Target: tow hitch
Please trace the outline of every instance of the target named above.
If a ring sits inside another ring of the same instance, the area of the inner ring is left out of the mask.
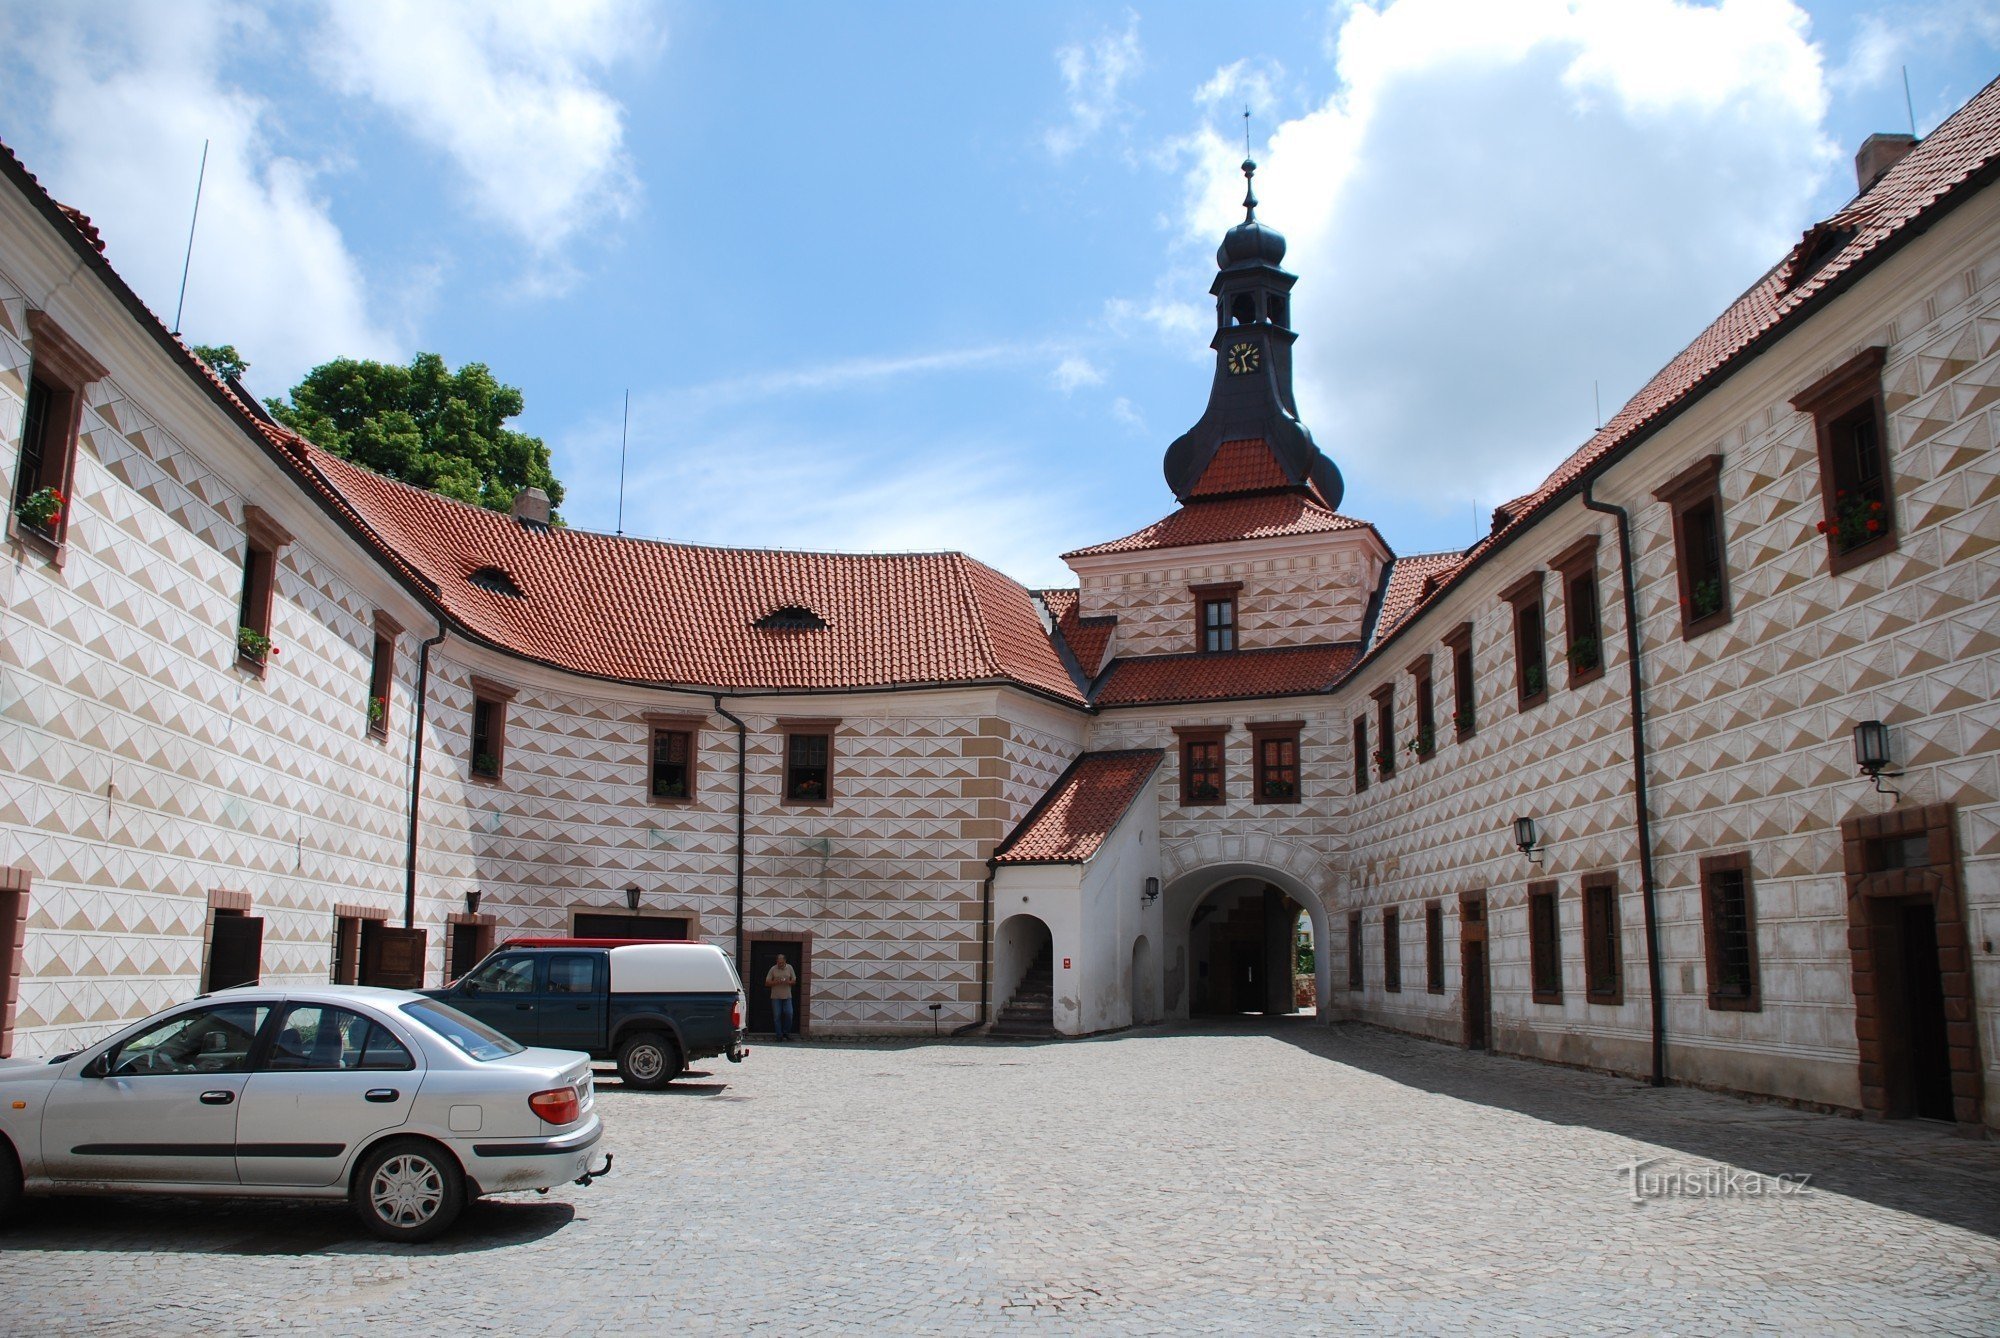
[[[731,1048],[727,1055],[729,1062],[740,1064],[749,1052],[749,1047],[740,1045]]]
[[[573,1182],[579,1186],[587,1187],[596,1179],[606,1176],[611,1172],[614,1158],[612,1153],[607,1152],[602,1167],[595,1169],[586,1169],[583,1175]]]

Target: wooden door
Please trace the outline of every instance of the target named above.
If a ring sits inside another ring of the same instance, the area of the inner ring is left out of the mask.
[[[417,989],[423,986],[427,946],[427,931],[419,928],[397,928],[371,921],[366,924],[363,932],[360,983],[390,988]]]
[[[261,943],[265,920],[238,912],[218,910],[214,916],[211,939],[206,990],[211,991],[259,983],[261,975]]]
[[[1491,1049],[1491,1022],[1488,950],[1488,929],[1484,894],[1466,894],[1461,897],[1461,946],[1463,1029],[1463,1043],[1468,1049],[1487,1050]]]
[[[794,1005],[794,1032],[803,1035],[805,1021],[804,998],[808,981],[802,940],[756,939],[749,943],[750,969],[744,980],[749,1007],[746,1031],[768,1033],[773,1032],[773,1019],[769,989],[764,982],[778,955],[783,954],[798,976],[792,990]]]

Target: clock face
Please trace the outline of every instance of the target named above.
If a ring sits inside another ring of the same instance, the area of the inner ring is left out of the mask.
[[[1227,351],[1227,369],[1234,375],[1243,375],[1256,371],[1260,360],[1260,349],[1254,344],[1245,342],[1235,344]]]

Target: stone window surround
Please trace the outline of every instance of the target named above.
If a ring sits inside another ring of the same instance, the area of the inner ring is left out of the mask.
[[[1473,645],[1474,630],[1472,622],[1468,620],[1449,630],[1441,638],[1443,644],[1453,652],[1453,720],[1456,739],[1463,740],[1472,737],[1476,730],[1477,689]]]
[[[1365,966],[1363,936],[1363,912],[1356,910],[1350,912],[1348,918],[1348,990],[1353,993],[1363,990],[1365,983]]]
[[[1580,882],[1584,954],[1585,998],[1590,1004],[1623,1005],[1625,995],[1618,877],[1615,872],[1598,871],[1584,874]],[[1609,967],[1610,987],[1600,987],[1592,966],[1596,955],[1602,953]],[[1594,907],[1593,891],[1608,890],[1610,895],[1606,904],[1608,914],[1602,916]]]
[[[1686,641],[1731,621],[1733,616],[1723,501],[1720,484],[1723,456],[1713,453],[1681,471],[1654,491],[1654,498],[1670,508],[1674,558],[1682,638]],[[1713,505],[1720,561],[1718,565],[1719,605],[1715,611],[1696,619],[1693,615],[1693,587],[1687,519],[1689,513],[1704,503]]]
[[[1565,648],[1563,656],[1568,670],[1568,686],[1572,689],[1601,677],[1604,672],[1606,657],[1602,627],[1603,608],[1597,568],[1597,552],[1601,538],[1595,531],[1563,550],[1551,559],[1549,565],[1558,575],[1563,601],[1565,624]],[[1570,659],[1569,650],[1577,640],[1579,615],[1577,587],[1587,581],[1591,600],[1593,626],[1590,633],[1597,642],[1596,664],[1588,669],[1580,671]]]
[[[1835,467],[1833,429],[1839,420],[1872,402],[1882,477],[1885,526],[1883,534],[1851,549],[1839,551],[1835,534],[1826,535],[1829,574],[1838,575],[1898,548],[1898,527],[1895,520],[1895,490],[1881,380],[1887,349],[1882,346],[1869,347],[1789,400],[1792,408],[1813,418],[1819,464],[1823,517],[1836,516],[1837,472]]]
[[[1711,1010],[1754,1012],[1761,1011],[1761,977],[1757,946],[1754,880],[1749,851],[1701,857],[1700,870],[1708,1005]],[[1749,978],[1748,993],[1743,996],[1718,994],[1722,963],[1719,911],[1714,883],[1715,874],[1738,871],[1743,879],[1745,927],[1749,950],[1748,962]]]
[[[1529,882],[1524,903],[1528,919],[1531,998],[1535,1004],[1560,1005],[1563,1001],[1561,961],[1561,917],[1557,882],[1551,879]],[[1545,943],[1536,926],[1536,906],[1545,900],[1549,907],[1554,929]],[[1545,976],[1554,982],[1554,989],[1543,988],[1542,981]],[[1544,953],[1552,959],[1545,964],[1551,969],[1542,971]]]
[[[74,503],[75,462],[87,386],[107,375],[106,369],[43,310],[31,309],[26,312],[31,360],[23,396],[31,395],[33,382],[40,379],[57,397],[51,406],[51,434],[57,444],[58,459],[52,471],[45,462],[43,486],[54,486],[66,500],[52,538],[29,529],[14,518],[14,497],[10,495],[5,520],[7,538],[21,547],[39,550],[59,569],[66,560],[67,533]],[[24,451],[27,444],[24,438],[18,446]]]
[[[336,984],[356,984],[360,981],[362,921],[385,923],[391,918],[387,909],[352,903],[337,903],[333,909],[335,928],[331,981]],[[354,922],[351,932],[345,922]],[[343,935],[351,933],[351,937],[343,939]]]
[[[293,541],[292,535],[261,507],[246,503],[243,508],[245,547],[243,561],[245,586],[239,611],[238,631],[250,630],[272,641],[273,609],[281,551]],[[254,656],[243,650],[239,641],[236,662],[238,667],[258,678],[265,676],[271,652]]]
[[[1442,995],[1445,991],[1443,909],[1441,900],[1433,899],[1425,903],[1425,939],[1427,992]]]
[[[1383,908],[1382,915],[1384,973],[1384,990],[1389,993],[1401,993],[1400,909],[1396,905]]]
[[[644,765],[646,794],[652,804],[669,807],[687,806],[694,802],[698,792],[698,769],[702,730],[707,722],[705,715],[648,713],[642,717],[648,728]],[[652,768],[659,734],[669,732],[685,733],[688,737],[686,764],[686,793],[678,798],[653,794]],[[829,773],[831,769],[831,745],[829,740]]]
[[[1508,605],[1515,651],[1517,704],[1523,712],[1543,704],[1549,696],[1546,617],[1543,600],[1544,570],[1537,568],[1514,582],[1501,592],[1500,599]],[[1522,634],[1523,614],[1533,608],[1540,644],[1538,658],[1542,682],[1539,689],[1530,692],[1528,681],[1528,647]]]
[[[1251,736],[1253,767],[1253,801],[1260,804],[1294,804],[1301,801],[1303,794],[1303,780],[1300,750],[1300,737],[1305,723],[1302,719],[1285,721],[1249,722],[1247,727]],[[1268,742],[1289,742],[1292,746],[1293,794],[1288,797],[1271,797],[1265,792],[1266,776],[1264,745]]]
[[[1413,703],[1413,729],[1412,744],[1420,748],[1427,737],[1430,745],[1428,751],[1417,751],[1412,754],[1420,763],[1436,755],[1438,742],[1435,717],[1435,702],[1432,655],[1427,651],[1410,663],[1407,669],[1412,679]]]
[[[1373,755],[1378,776],[1385,781],[1393,776],[1396,770],[1394,716],[1394,680],[1376,687],[1370,694],[1375,704],[1377,745]]]
[[[32,874],[24,867],[0,866],[0,1058],[11,1058],[28,915],[31,898]]]
[[[1227,803],[1227,754],[1226,737],[1229,732],[1229,725],[1206,725],[1174,726],[1174,732],[1178,739],[1177,753],[1179,760],[1179,801],[1181,807],[1211,807]],[[1190,746],[1213,744],[1216,750],[1217,795],[1213,798],[1194,798],[1191,792],[1192,771],[1189,762]]]
[[[798,807],[823,807],[833,803],[837,770],[837,734],[842,721],[840,717],[781,717],[774,722],[780,737],[779,773],[780,777],[779,802],[784,805]],[[823,794],[817,798],[791,798],[792,739],[800,736],[824,736],[826,743],[826,776]]]
[[[1935,909],[1955,1118],[1960,1125],[1979,1125],[1983,1074],[1979,1060],[1968,933],[1963,910],[1960,868],[1954,835],[1955,805],[1944,803],[1847,818],[1841,824],[1862,1106],[1867,1117],[1884,1118],[1888,1111],[1871,912],[1873,904],[1929,898]],[[1879,839],[1921,835],[1928,839],[1927,868],[1866,872],[1868,842]]]
[[[793,987],[794,1015],[794,1035],[805,1036],[809,1034],[812,978],[811,963],[814,935],[811,929],[797,931],[775,930],[750,931],[743,934],[746,971],[752,955],[751,944],[764,941],[795,942],[800,945],[798,960],[791,963],[798,977]],[[762,986],[762,982],[744,980],[746,999],[750,990]],[[694,933],[692,920],[690,926],[690,941],[701,941]]]
[[[369,700],[381,699],[382,712],[380,720],[367,720],[368,733],[379,741],[387,741],[395,677],[394,665],[400,638],[404,630],[399,622],[381,610],[373,612],[373,626],[368,693]]]
[[[505,775],[507,750],[506,733],[511,704],[518,694],[518,689],[473,674],[469,680],[474,699],[473,709],[468,712],[468,778],[476,782],[493,785],[501,784]],[[478,755],[473,737],[478,705],[483,702],[489,706],[488,737],[489,751],[496,762],[491,774],[477,770]]]
[[[1222,650],[1210,651],[1207,645],[1206,606],[1211,603],[1227,603],[1229,610],[1228,628],[1231,644],[1226,650],[1243,650],[1240,625],[1240,593],[1244,584],[1240,581],[1190,585],[1189,591],[1193,599],[1195,636],[1194,645],[1196,651],[1202,653],[1226,653]]]

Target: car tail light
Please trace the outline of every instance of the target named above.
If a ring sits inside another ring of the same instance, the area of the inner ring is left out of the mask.
[[[567,1086],[534,1093],[529,1099],[530,1109],[542,1119],[551,1124],[562,1125],[574,1122],[580,1117],[581,1103],[576,1088]]]
[[[740,1032],[744,1026],[744,1011],[741,996],[732,1006],[732,1028]]]

